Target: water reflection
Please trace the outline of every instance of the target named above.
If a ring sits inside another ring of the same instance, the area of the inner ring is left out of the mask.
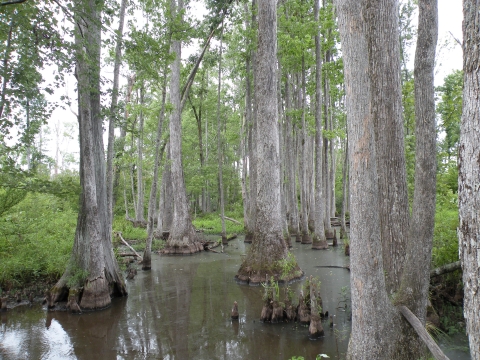
[[[324,309],[334,316],[334,326],[330,328],[327,320],[323,324],[326,336],[315,341],[308,340],[308,328],[291,323],[264,324],[259,321],[262,305],[262,287],[239,286],[233,279],[245,250],[243,238],[230,242],[225,254],[205,253],[183,257],[152,257],[152,271],[140,271],[135,279],[127,282],[129,298],[116,300],[109,309],[99,312],[74,315],[67,313],[48,313],[39,306],[19,308],[2,315],[2,326],[0,336],[0,358],[7,360],[14,359],[181,359],[289,359],[294,356],[302,356],[306,359],[313,359],[320,353],[328,354],[332,359],[342,358],[346,350],[350,328],[349,305],[345,310],[344,303],[349,300],[349,272],[340,268],[319,268],[318,265],[329,265],[344,266],[347,261],[340,248],[323,251],[312,251],[308,245],[295,244],[294,252],[300,265],[307,275],[317,276],[321,282],[321,292]],[[239,321],[231,321],[230,312],[234,301],[238,301]],[[298,295],[303,282],[297,282],[291,286]]]

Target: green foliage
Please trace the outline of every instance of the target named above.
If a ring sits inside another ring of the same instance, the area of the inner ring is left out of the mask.
[[[457,156],[457,150],[460,132],[460,121],[462,113],[463,93],[463,71],[457,70],[451,74],[447,75],[444,80],[444,84],[436,89],[440,98],[437,108],[437,112],[440,116],[439,129],[443,138],[440,144],[441,151],[448,160]]]
[[[456,231],[458,226],[458,210],[454,208],[443,206],[437,206],[437,209],[435,217],[435,224],[433,244],[432,255],[432,267],[435,268],[453,262],[458,261],[458,240]]]
[[[71,263],[69,268],[70,272],[70,276],[67,281],[67,286],[70,288],[78,288],[82,287],[89,274],[87,270],[80,268],[77,264]]]
[[[134,227],[131,221],[126,220],[123,216],[115,216],[113,222],[113,231],[117,231],[121,232],[124,239],[129,240],[145,240],[147,237],[147,233],[145,228]]]
[[[25,199],[16,205],[6,214],[0,217],[0,259],[0,285],[4,290],[43,278],[52,279],[58,278],[64,271],[70,255],[73,244],[77,217],[76,211],[72,210],[68,203],[54,196],[46,194],[35,194],[29,193]]]
[[[193,220],[193,224],[197,229],[202,230],[207,234],[221,234],[222,230],[221,223],[221,218],[218,213],[211,213],[207,214],[200,214]],[[228,234],[241,234],[244,230],[243,226],[227,220],[225,220],[226,232]],[[225,215],[238,221],[243,224],[243,213],[240,217],[237,211],[227,212],[226,211]]]
[[[279,260],[279,265],[281,269],[282,273],[281,274],[281,278],[285,278],[290,275],[291,275],[293,271],[296,267],[297,265],[297,261],[293,253],[289,251],[287,257],[283,259]]]

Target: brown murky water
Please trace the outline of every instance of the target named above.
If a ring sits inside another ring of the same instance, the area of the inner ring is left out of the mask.
[[[186,257],[165,257],[155,256],[152,260],[152,270],[147,272],[140,271],[134,280],[127,282],[129,298],[115,300],[112,306],[104,311],[75,315],[63,312],[48,312],[40,306],[17,308],[1,315],[0,342],[0,359],[196,359],[289,359],[294,356],[302,356],[306,359],[314,359],[319,354],[326,354],[333,359],[344,358],[350,330],[349,275],[347,270],[339,268],[320,268],[316,266],[343,266],[349,261],[343,255],[343,247],[322,251],[311,251],[309,245],[294,244],[294,252],[301,267],[308,276],[313,275],[320,279],[324,309],[334,316],[334,328],[329,328],[328,321],[324,322],[325,336],[318,340],[309,340],[308,328],[291,323],[265,324],[259,321],[262,305],[262,287],[240,286],[233,280],[242,256],[245,252],[243,237],[230,242],[224,254],[204,253]],[[240,317],[238,321],[232,321],[229,314],[234,301],[238,302]],[[298,296],[303,281],[292,284]],[[468,359],[469,357],[454,357],[450,359]],[[345,310],[345,299],[348,305]]]

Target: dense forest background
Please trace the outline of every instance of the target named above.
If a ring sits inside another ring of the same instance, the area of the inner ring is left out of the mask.
[[[183,44],[180,77],[182,100],[181,125],[183,173],[190,215],[196,228],[211,233],[245,233],[247,237],[252,230],[248,222],[253,206],[252,169],[256,151],[252,135],[254,109],[253,92],[256,39],[256,15],[250,3],[239,1],[186,2],[182,18],[172,13],[169,2],[160,0],[106,1],[99,21],[102,33],[100,69],[100,89],[106,159],[111,165],[112,229],[127,239],[136,240],[135,249],[142,252],[151,240],[153,250],[160,250],[165,244],[160,235],[170,230],[173,211],[169,120],[175,108],[170,99],[171,66],[175,58],[170,45],[175,39]],[[0,7],[0,235],[0,291],[7,291],[45,280],[54,283],[64,272],[72,251],[79,209],[80,179],[77,154],[63,150],[63,143],[77,143],[76,123],[64,123],[61,118],[51,118],[59,110],[79,116],[74,82],[78,74],[75,68],[74,4],[67,1],[25,2]],[[342,55],[335,8],[330,0],[323,0],[317,14],[312,0],[283,0],[278,3],[278,95],[282,204],[286,232],[307,238],[313,230],[315,186],[315,160],[321,155],[324,219],[339,218],[344,228],[349,218],[349,184],[347,123]],[[458,224],[458,174],[457,163],[462,107],[463,72],[455,69],[436,89],[437,143],[437,192],[432,268],[458,261],[458,241],[456,231]],[[401,1],[400,14],[401,82],[409,200],[413,196],[415,157],[414,82],[410,59],[416,38],[417,7],[413,0]],[[315,39],[320,32],[321,73],[317,69]],[[460,274],[454,273],[447,279],[452,287],[461,287]],[[321,134],[323,147],[319,156],[315,151],[316,134]],[[315,97],[317,86],[321,89],[321,108],[317,113]],[[445,325],[449,332],[460,331],[453,322]],[[325,232],[330,232],[330,221],[325,220]],[[319,115],[321,120],[321,131],[315,122]],[[241,222],[223,221],[226,217]]]

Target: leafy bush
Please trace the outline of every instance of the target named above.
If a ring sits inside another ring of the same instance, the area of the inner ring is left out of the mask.
[[[120,231],[124,239],[135,240],[145,240],[147,237],[147,232],[145,228],[134,227],[132,223],[124,218],[123,216],[115,216],[113,223],[113,231]]]
[[[69,258],[73,244],[77,217],[77,213],[71,208],[69,204],[55,196],[46,194],[29,193],[24,200],[15,206],[6,214],[0,218],[0,259],[0,286],[7,290],[14,287],[43,278],[54,280],[60,276],[64,271]]]
[[[438,267],[442,265],[458,261],[458,240],[456,231],[458,226],[458,211],[455,207],[449,206],[438,206],[435,218],[435,225],[432,255],[432,267]]]
[[[208,234],[221,234],[222,229],[221,222],[221,218],[218,213],[210,213],[208,214],[203,214],[196,217],[193,221],[193,225],[198,229],[202,230]],[[238,234],[243,233],[244,229],[243,222],[243,213],[237,210],[235,211],[226,213],[226,216],[234,219],[240,222],[243,225],[240,225],[228,220],[225,220],[226,234]]]

